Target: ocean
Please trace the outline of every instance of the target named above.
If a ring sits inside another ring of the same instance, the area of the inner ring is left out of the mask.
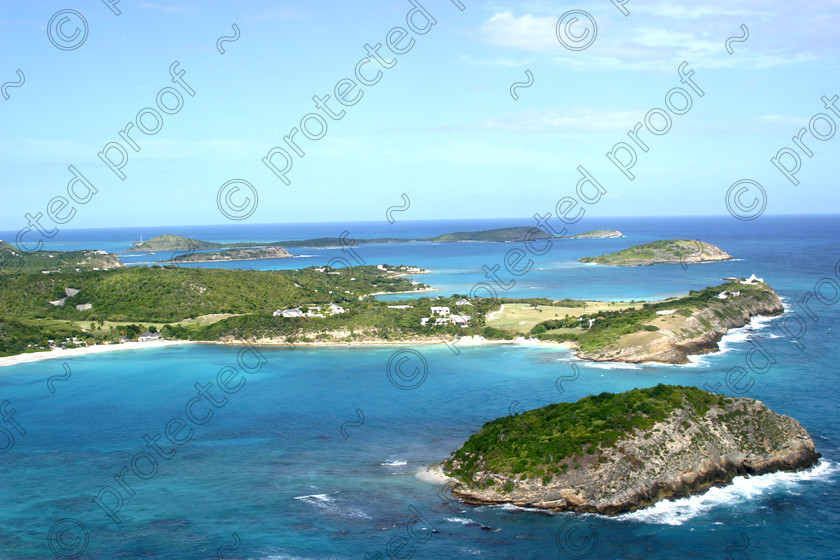
[[[428,243],[360,245],[353,248],[365,264],[408,264],[433,270],[417,278],[445,294],[464,293],[487,279],[482,267],[501,266],[499,296],[635,300],[668,297],[719,283],[723,277],[756,274],[776,289],[789,311],[784,317],[758,320],[725,336],[721,352],[698,357],[686,365],[616,365],[582,363],[561,347],[520,345],[321,348],[257,348],[197,344],[117,352],[0,367],[0,399],[24,433],[3,421],[0,437],[0,559],[63,558],[295,559],[460,558],[517,559],[836,558],[840,549],[840,402],[837,397],[838,333],[840,329],[840,216],[764,216],[748,224],[731,218],[608,218],[584,220],[573,233],[602,228],[619,229],[625,238],[597,240],[560,240],[522,276],[505,275],[504,256],[516,243]],[[453,499],[442,485],[417,476],[429,465],[444,460],[484,423],[503,415],[604,392],[652,386],[658,383],[689,385],[759,399],[774,411],[797,418],[810,433],[823,460],[814,470],[738,479],[728,486],[619,517],[548,513],[513,507],[468,506]],[[512,219],[421,222],[64,230],[46,246],[51,250],[91,249],[120,250],[142,237],[171,232],[208,241],[253,241],[338,236],[347,231],[350,238],[417,237],[534,223]],[[659,239],[698,239],[720,246],[737,260],[720,263],[614,268],[578,264],[577,259]],[[322,265],[347,254],[339,248],[293,248],[306,257],[221,265],[265,269]],[[726,374],[734,367],[747,367],[748,352],[758,344],[773,358],[766,371],[734,383]],[[423,373],[411,389],[394,385],[386,364],[399,352]],[[236,371],[243,383],[235,393],[220,392],[217,379]],[[157,436],[167,430],[185,442],[175,447]],[[189,413],[205,422],[199,426],[177,423]]]

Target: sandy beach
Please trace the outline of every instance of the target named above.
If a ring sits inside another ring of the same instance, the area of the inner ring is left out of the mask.
[[[445,475],[440,464],[436,464],[425,468],[421,468],[416,474],[417,478],[426,482],[437,484],[445,484],[449,482],[456,482],[455,479]]]
[[[297,342],[293,344],[278,340],[238,341],[195,341],[169,340],[149,342],[130,342],[119,344],[101,344],[67,350],[57,348],[50,351],[21,354],[7,357],[0,357],[0,367],[53,359],[78,357],[101,353],[127,350],[152,349],[185,344],[206,344],[239,345],[249,344],[255,346],[330,347],[394,346],[440,345],[445,343],[442,339],[432,339],[393,341],[385,340],[370,340],[343,342]],[[446,341],[455,346],[472,346],[501,344],[569,346],[565,343],[558,343],[520,337],[513,340],[492,340],[477,335],[461,337],[456,341]]]
[[[65,350],[57,348],[50,351],[29,353],[6,357],[0,357],[0,367],[41,361],[50,359],[78,357],[93,354],[126,350],[149,349],[192,343],[191,341],[152,341],[150,342],[130,342],[119,344],[102,344]]]

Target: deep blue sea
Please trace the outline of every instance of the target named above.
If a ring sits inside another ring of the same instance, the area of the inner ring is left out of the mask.
[[[471,243],[362,245],[354,248],[365,264],[414,264],[434,271],[418,278],[445,293],[467,293],[486,278],[481,266],[501,265],[499,296],[611,299],[657,299],[720,283],[722,277],[756,274],[777,289],[789,312],[781,318],[761,319],[726,336],[720,353],[703,356],[684,366],[614,366],[576,361],[568,351],[552,347],[504,345],[460,348],[457,354],[445,346],[338,348],[259,348],[260,357],[245,347],[194,344],[157,349],[132,350],[0,367],[0,408],[16,421],[0,424],[0,559],[66,558],[289,559],[442,559],[480,557],[490,559],[831,559],[840,552],[840,400],[837,387],[840,358],[840,216],[764,216],[747,224],[731,218],[611,218],[584,220],[573,233],[599,228],[621,229],[625,238],[602,240],[558,240],[546,255],[534,258],[533,270],[517,278],[504,272],[504,254],[520,244]],[[442,485],[417,477],[426,466],[444,460],[485,422],[510,413],[608,391],[621,391],[661,383],[691,385],[761,400],[775,411],[798,419],[810,433],[824,459],[813,471],[737,479],[732,485],[623,516],[548,514],[509,507],[471,507],[453,500]],[[508,220],[110,229],[62,231],[47,248],[124,250],[133,241],[162,233],[176,233],[209,241],[266,241],[348,234],[352,238],[431,235],[534,223]],[[723,263],[610,268],[578,264],[576,259],[667,238],[699,239],[719,246],[738,259]],[[225,264],[265,269],[320,265],[347,254],[339,249],[292,249],[303,258]],[[389,381],[387,363],[397,351],[421,372],[416,389],[402,390]],[[236,392],[221,392],[219,375],[232,387],[244,380]],[[747,353],[760,344],[772,361]],[[739,381],[727,372],[742,366],[748,374]],[[125,259],[134,263],[154,260],[158,255]],[[169,444],[165,431],[183,444]],[[205,423],[178,421],[189,416]]]

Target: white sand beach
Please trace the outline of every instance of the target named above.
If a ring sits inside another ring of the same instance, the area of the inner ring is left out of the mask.
[[[441,465],[437,464],[422,468],[415,474],[417,478],[426,482],[437,484],[445,484],[448,482],[454,482],[456,480],[444,474]]]
[[[29,353],[6,357],[0,357],[0,367],[34,362],[51,359],[77,357],[100,353],[126,350],[149,349],[192,343],[191,341],[152,341],[148,342],[128,342],[120,344],[101,344],[71,349],[63,349],[57,348],[50,351]]]

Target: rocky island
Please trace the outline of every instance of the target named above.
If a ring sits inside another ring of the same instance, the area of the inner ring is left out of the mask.
[[[732,260],[733,257],[721,249],[711,244],[695,240],[664,240],[635,246],[610,254],[593,257],[582,257],[579,262],[615,266],[647,266],[657,264],[680,263],[680,264],[710,262]]]
[[[757,400],[722,396],[691,387],[659,385],[655,387],[586,397],[575,403],[560,403],[488,422],[443,464],[443,472],[455,480],[451,493],[471,504],[511,504],[562,511],[591,512],[611,515],[640,509],[664,499],[683,497],[731,482],[735,476],[801,470],[815,465],[820,458],[807,431],[793,418],[774,413]]]
[[[158,251],[182,251],[203,250],[220,249],[225,246],[219,243],[203,241],[172,234],[163,234],[152,238],[146,241],[137,242],[132,244],[131,248],[124,251],[128,253],[133,252]]]

